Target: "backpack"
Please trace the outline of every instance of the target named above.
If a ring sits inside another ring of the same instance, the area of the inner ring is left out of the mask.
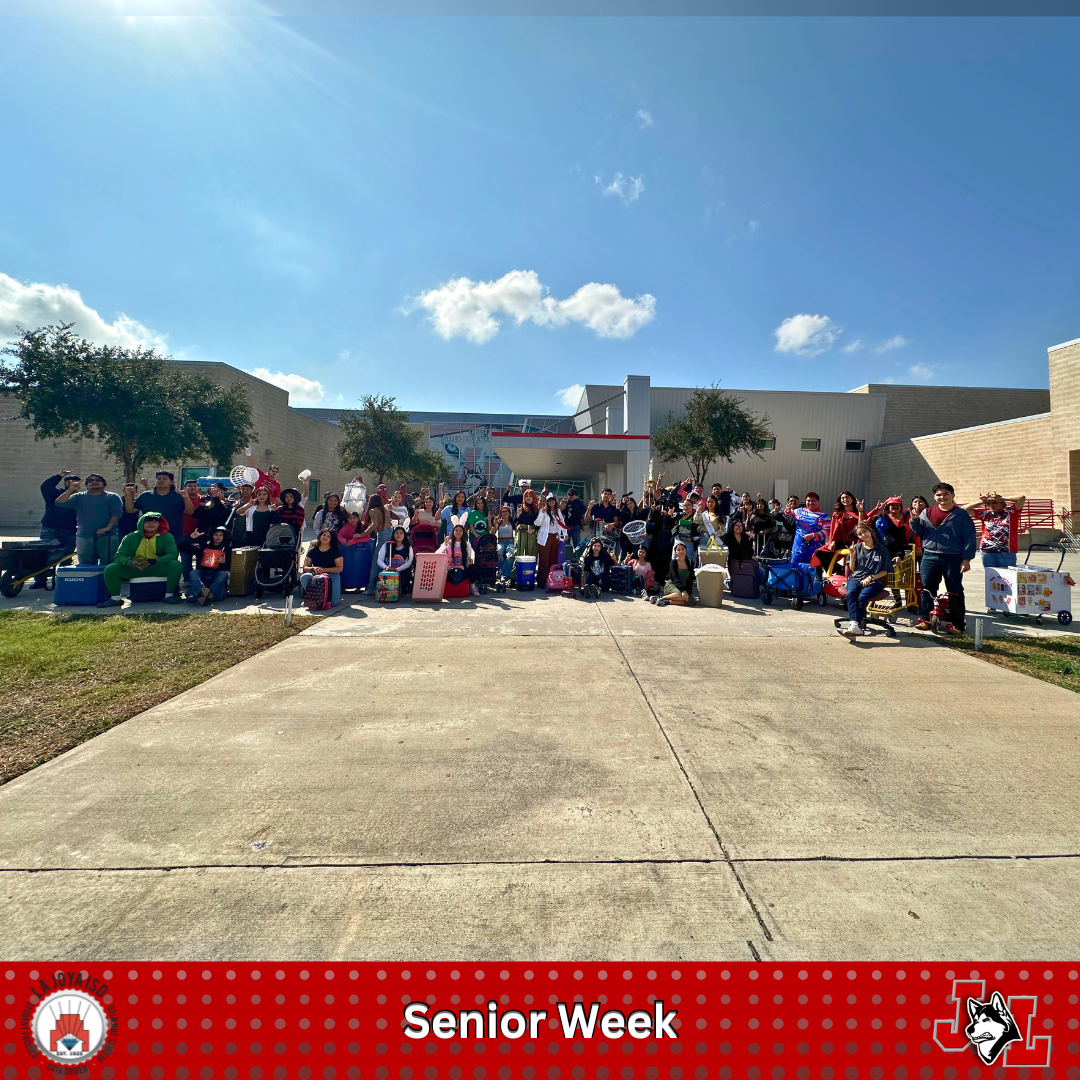
[[[331,608],[331,583],[328,575],[314,575],[306,587],[303,600],[305,605],[309,611],[319,611]]]

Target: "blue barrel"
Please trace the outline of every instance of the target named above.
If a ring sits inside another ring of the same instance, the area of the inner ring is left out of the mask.
[[[367,588],[374,554],[374,540],[369,537],[354,545],[344,544],[340,546],[343,562],[341,577],[341,586],[343,590],[348,589]]]
[[[535,589],[536,581],[537,558],[529,556],[519,556],[516,560],[516,584],[518,590],[528,591]]]

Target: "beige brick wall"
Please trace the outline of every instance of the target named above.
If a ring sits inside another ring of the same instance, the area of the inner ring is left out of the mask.
[[[1056,509],[1080,511],[1080,341],[1075,341],[1048,351],[1050,376],[1053,434],[1056,450],[1054,480]]]
[[[944,481],[955,485],[958,502],[973,502],[986,490],[995,489],[1008,496],[1022,494],[1030,498],[1054,498],[1056,452],[1052,442],[1051,416],[1044,416],[966,431],[920,438],[873,448],[871,465],[871,497],[875,500],[894,494],[903,494],[906,501],[918,493],[930,498],[933,483]]]
[[[926,435],[1035,415],[1051,411],[1050,390],[965,387],[917,386],[901,386],[886,384],[866,384],[851,393],[878,393],[887,395],[887,400],[881,442],[887,444]]]
[[[278,464],[283,485],[301,487],[296,474],[310,467],[313,479],[320,480],[320,492],[340,490],[351,476],[339,468],[335,446],[341,435],[339,428],[296,412],[288,407],[288,393],[228,365],[216,363],[176,362],[183,371],[205,375],[224,385],[241,381],[251,398],[253,421],[259,437],[253,444],[253,457],[264,471],[272,464]],[[17,419],[18,403],[11,396],[0,396],[0,528],[36,529],[44,508],[39,489],[42,480],[66,467],[82,474],[96,470],[107,478],[110,489],[119,492],[124,478],[119,464],[101,454],[95,441],[57,440],[37,441],[25,420]],[[205,459],[170,463],[165,466],[179,478],[182,466],[214,465]],[[232,465],[245,464],[242,454],[233,459]],[[148,479],[157,466],[147,466]]]

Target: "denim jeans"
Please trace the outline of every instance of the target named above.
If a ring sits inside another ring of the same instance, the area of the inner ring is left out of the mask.
[[[103,535],[81,536],[76,536],[76,549],[79,565],[109,564],[116,552],[119,541],[118,533],[115,529],[111,532]]]
[[[330,578],[331,586],[331,604],[335,605],[340,601],[341,587],[340,574],[334,574],[325,575]],[[315,575],[308,571],[300,576],[301,597],[303,596],[310,581]]]
[[[863,586],[856,583],[855,579],[849,577],[847,587],[846,600],[849,620],[860,624],[865,617],[869,603],[887,591],[883,581],[879,579],[875,580],[868,586]]]
[[[929,619],[940,583],[944,580],[950,599],[950,621],[959,629],[963,630],[965,622],[965,603],[962,571],[961,570],[962,556],[958,554],[946,554],[924,553],[920,565],[920,572],[923,590],[920,596],[920,614],[925,619]]]
[[[1016,553],[1010,552],[981,552],[981,559],[983,567],[1011,567],[1017,565],[1017,558]]]
[[[192,600],[197,599],[203,587],[209,588],[211,592],[211,599],[218,602],[224,600],[228,584],[228,575],[225,569],[192,567],[190,572],[189,587],[186,593],[186,597]]]
[[[498,542],[498,560],[499,574],[504,580],[508,580],[512,577],[514,570],[514,539],[505,539]]]
[[[568,528],[570,551],[574,552],[580,547],[581,541],[581,526]]]

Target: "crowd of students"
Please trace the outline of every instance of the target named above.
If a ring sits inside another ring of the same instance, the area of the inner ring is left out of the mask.
[[[374,541],[374,555],[366,591],[373,596],[380,571],[397,571],[402,595],[411,592],[415,553],[410,537],[419,526],[448,556],[450,581],[468,581],[472,595],[480,593],[475,546],[484,535],[495,538],[499,576],[513,588],[515,561],[523,556],[537,559],[536,581],[542,589],[552,569],[568,560],[579,568],[586,593],[596,596],[608,588],[615,562],[631,567],[633,592],[660,605],[694,603],[695,570],[705,549],[725,550],[728,560],[789,561],[823,572],[836,552],[849,550],[846,635],[860,634],[869,602],[889,603],[885,583],[891,567],[913,549],[918,557],[923,587],[917,628],[928,629],[931,604],[942,580],[951,600],[946,632],[960,634],[964,625],[963,576],[976,552],[975,518],[982,523],[981,552],[985,566],[1015,565],[1022,495],[1008,500],[991,491],[966,508],[956,504],[951,484],[935,485],[932,502],[918,495],[907,504],[897,495],[868,508],[849,491],[842,491],[828,511],[815,491],[781,502],[715,483],[708,492],[691,478],[665,489],[662,475],[648,486],[641,501],[604,489],[599,501],[584,502],[574,489],[562,496],[528,486],[475,492],[391,491],[384,485],[359,502],[346,491],[326,495],[311,517],[316,540],[298,557],[302,586],[317,574],[333,575],[332,602],[340,599],[341,547]],[[296,488],[282,488],[274,466],[229,496],[221,483],[210,483],[205,493],[196,480],[177,488],[172,472],[158,471],[153,484],[126,484],[120,494],[108,491],[103,477],[91,472],[83,480],[64,469],[40,485],[46,506],[39,537],[76,553],[80,563],[107,563],[108,606],[120,605],[120,584],[140,576],[166,576],[169,602],[211,603],[224,597],[230,547],[262,544],[273,524],[290,524],[299,543],[307,518],[306,497]],[[43,574],[30,587],[45,585]]]

